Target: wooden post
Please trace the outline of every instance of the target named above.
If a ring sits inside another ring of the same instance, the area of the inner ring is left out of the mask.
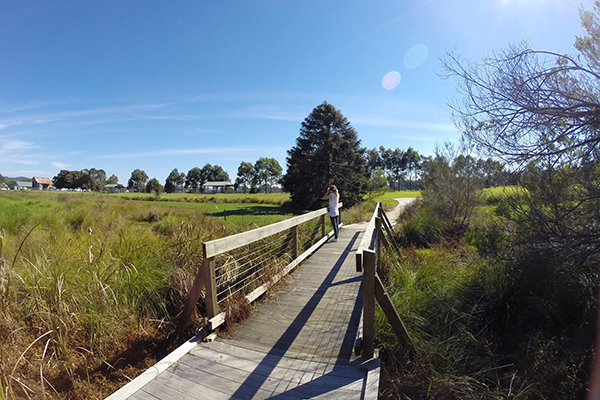
[[[179,319],[175,334],[175,337],[181,335],[189,322],[189,320],[194,312],[200,293],[201,289],[205,282],[204,279],[205,279],[203,271],[204,269],[204,265],[206,260],[204,260],[199,268],[199,269],[184,305],[184,308],[179,318]]]
[[[205,286],[206,290],[206,298],[205,300],[208,320],[212,318],[219,314],[219,309],[218,305],[216,284],[215,263],[214,257],[209,257],[211,258],[206,258],[202,265],[202,273],[204,277]],[[205,253],[206,255],[206,248]]]
[[[362,266],[363,264],[363,255],[362,251],[357,251],[355,256],[356,264],[356,272],[362,272],[363,270]]]
[[[376,253],[380,247],[382,239],[382,222],[380,217],[376,217],[375,219],[375,223],[376,229],[375,227],[376,234],[375,249]]]
[[[375,308],[375,279],[376,253],[366,248],[363,253],[363,266],[364,270],[363,279],[363,311],[364,315],[363,326],[363,343],[362,354],[364,358],[369,359],[373,357],[374,351]]]
[[[321,224],[322,228],[321,231],[322,237],[325,237],[326,233],[326,223],[325,214],[323,214],[320,219]]]
[[[299,255],[299,240],[298,225],[295,226],[291,228],[292,237],[291,242],[292,250],[292,254],[294,261]]]

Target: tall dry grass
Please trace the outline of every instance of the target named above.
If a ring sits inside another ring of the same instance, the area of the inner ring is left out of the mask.
[[[0,399],[27,398],[103,398],[132,377],[128,375],[156,359],[160,341],[172,328],[172,318],[178,310],[196,273],[202,257],[201,242],[222,236],[225,230],[221,221],[196,213],[161,211],[148,202],[130,202],[115,197],[65,194],[5,193],[0,199]]]

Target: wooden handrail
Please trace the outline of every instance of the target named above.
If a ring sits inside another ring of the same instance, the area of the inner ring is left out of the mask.
[[[416,349],[406,329],[376,272],[380,248],[380,241],[386,247],[398,248],[393,238],[393,229],[380,203],[378,204],[357,251],[356,264],[357,271],[363,270],[363,309],[362,332],[357,332],[357,338],[355,346],[355,353],[362,352],[363,357],[369,359],[374,356],[374,335],[375,301],[379,303],[387,319],[398,338],[400,346],[411,360],[416,354]],[[384,232],[392,239],[386,240]],[[370,232],[371,225],[376,227]]]
[[[375,220],[379,212],[381,206],[381,202],[378,202],[372,217],[369,222],[366,229],[365,233],[364,233],[356,253],[356,272],[362,272],[363,258],[363,253],[364,249],[372,248],[373,235],[375,231]]]
[[[318,210],[285,220],[263,227],[203,243],[204,257],[210,258],[215,256],[255,242],[286,230],[303,223],[311,220],[327,213],[327,209],[323,208]]]

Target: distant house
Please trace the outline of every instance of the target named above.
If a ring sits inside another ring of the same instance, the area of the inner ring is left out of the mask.
[[[32,179],[32,189],[37,190],[48,190],[53,183],[51,179],[46,177],[35,177],[35,175]]]
[[[16,181],[16,184],[15,189],[26,190],[31,190],[33,186],[33,183],[30,181]]]
[[[117,184],[119,183],[115,184],[105,184],[103,187],[104,191],[115,193],[124,192],[126,188],[121,184]]]
[[[233,188],[234,185],[229,181],[207,181],[203,186],[203,191],[206,192],[210,192],[215,193],[219,191],[219,190],[224,193],[227,191],[227,188]]]

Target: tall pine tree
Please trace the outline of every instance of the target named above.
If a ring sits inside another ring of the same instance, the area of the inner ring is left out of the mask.
[[[288,151],[287,164],[287,172],[283,179],[284,189],[290,192],[293,204],[299,208],[312,208],[319,204],[321,198],[329,185],[335,184],[340,192],[340,197],[346,207],[350,206],[360,201],[366,190],[367,173],[366,169],[365,148],[361,147],[361,142],[356,131],[339,110],[327,102],[323,102],[313,110],[309,116],[302,122],[299,136],[294,147]]]

